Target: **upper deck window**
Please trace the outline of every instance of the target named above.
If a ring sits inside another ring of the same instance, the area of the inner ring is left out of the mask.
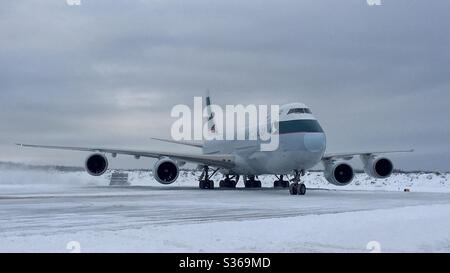
[[[311,110],[308,108],[293,108],[288,111],[288,115],[291,114],[295,113],[300,114],[304,114],[304,113],[308,114],[312,114]]]

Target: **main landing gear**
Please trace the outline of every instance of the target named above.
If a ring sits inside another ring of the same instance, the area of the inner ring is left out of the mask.
[[[277,176],[278,180],[274,181],[274,188],[289,188],[289,193],[292,195],[305,195],[306,191],[306,187],[300,177],[304,175],[304,170],[297,171],[296,169],[295,173],[294,178],[290,180],[292,183],[288,181],[283,180],[283,175]],[[210,176],[209,171],[210,170],[208,166],[204,166],[203,171],[199,179],[199,189],[214,189],[214,181],[210,179],[216,174],[219,168],[215,169]],[[224,179],[220,181],[219,186],[221,188],[235,188],[239,180],[240,176],[236,175],[231,176],[227,174]],[[257,180],[257,176],[253,175],[243,177],[245,188],[261,188],[261,181]]]
[[[202,189],[214,189],[214,181],[210,179],[218,170],[217,168],[210,176],[209,173],[209,168],[208,166],[204,166],[203,171],[199,179],[199,188]]]
[[[219,187],[222,188],[236,188],[236,184],[237,184],[239,180],[239,176],[237,175],[230,178],[230,175],[226,175],[224,180],[221,180],[219,183]]]
[[[245,188],[261,188],[262,184],[261,185],[261,181],[254,179],[258,177],[251,175],[250,176],[244,177],[244,182]]]
[[[279,180],[274,181],[274,188],[288,188],[289,186],[289,181],[283,180],[283,175],[280,175],[280,177],[276,176],[278,179]]]
[[[294,178],[290,181],[294,182],[289,186],[289,191],[291,195],[305,195],[306,191],[306,187],[303,182],[302,184],[300,177],[304,175],[304,171],[302,169],[300,172],[296,170],[295,173]]]

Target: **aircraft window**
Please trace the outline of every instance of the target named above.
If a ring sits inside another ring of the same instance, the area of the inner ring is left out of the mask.
[[[303,113],[312,114],[311,110],[307,108],[293,108],[289,110],[288,114],[292,114],[294,113],[301,114]]]
[[[293,108],[289,110],[288,114],[300,113],[304,113],[304,109],[302,108]]]
[[[322,133],[323,131],[322,127],[320,125],[317,121],[318,120],[291,120],[287,121],[280,121],[279,126],[279,134],[296,133]]]

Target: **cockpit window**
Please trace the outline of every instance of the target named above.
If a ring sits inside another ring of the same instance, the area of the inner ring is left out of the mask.
[[[288,111],[288,115],[291,114],[295,113],[300,114],[306,113],[307,114],[312,114],[311,110],[308,108],[293,108]]]

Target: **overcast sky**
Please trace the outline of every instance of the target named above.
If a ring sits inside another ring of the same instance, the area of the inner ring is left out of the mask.
[[[172,121],[170,111],[175,104],[193,104],[193,96],[202,95],[209,87],[215,104],[251,103],[278,104],[300,101],[310,106],[327,133],[329,152],[415,148],[414,154],[392,156],[398,168],[407,169],[450,170],[450,42],[449,27],[450,0],[382,0],[383,6],[369,7],[365,0],[225,1],[111,0],[81,0],[81,6],[68,6],[65,0],[16,0],[2,2],[0,9],[0,160],[46,164],[83,165],[86,153],[19,149],[12,144],[18,142],[61,145],[102,146],[124,148],[180,151],[179,147],[148,140],[150,136],[169,137]],[[113,167],[151,167],[151,160],[120,157],[112,162]]]

